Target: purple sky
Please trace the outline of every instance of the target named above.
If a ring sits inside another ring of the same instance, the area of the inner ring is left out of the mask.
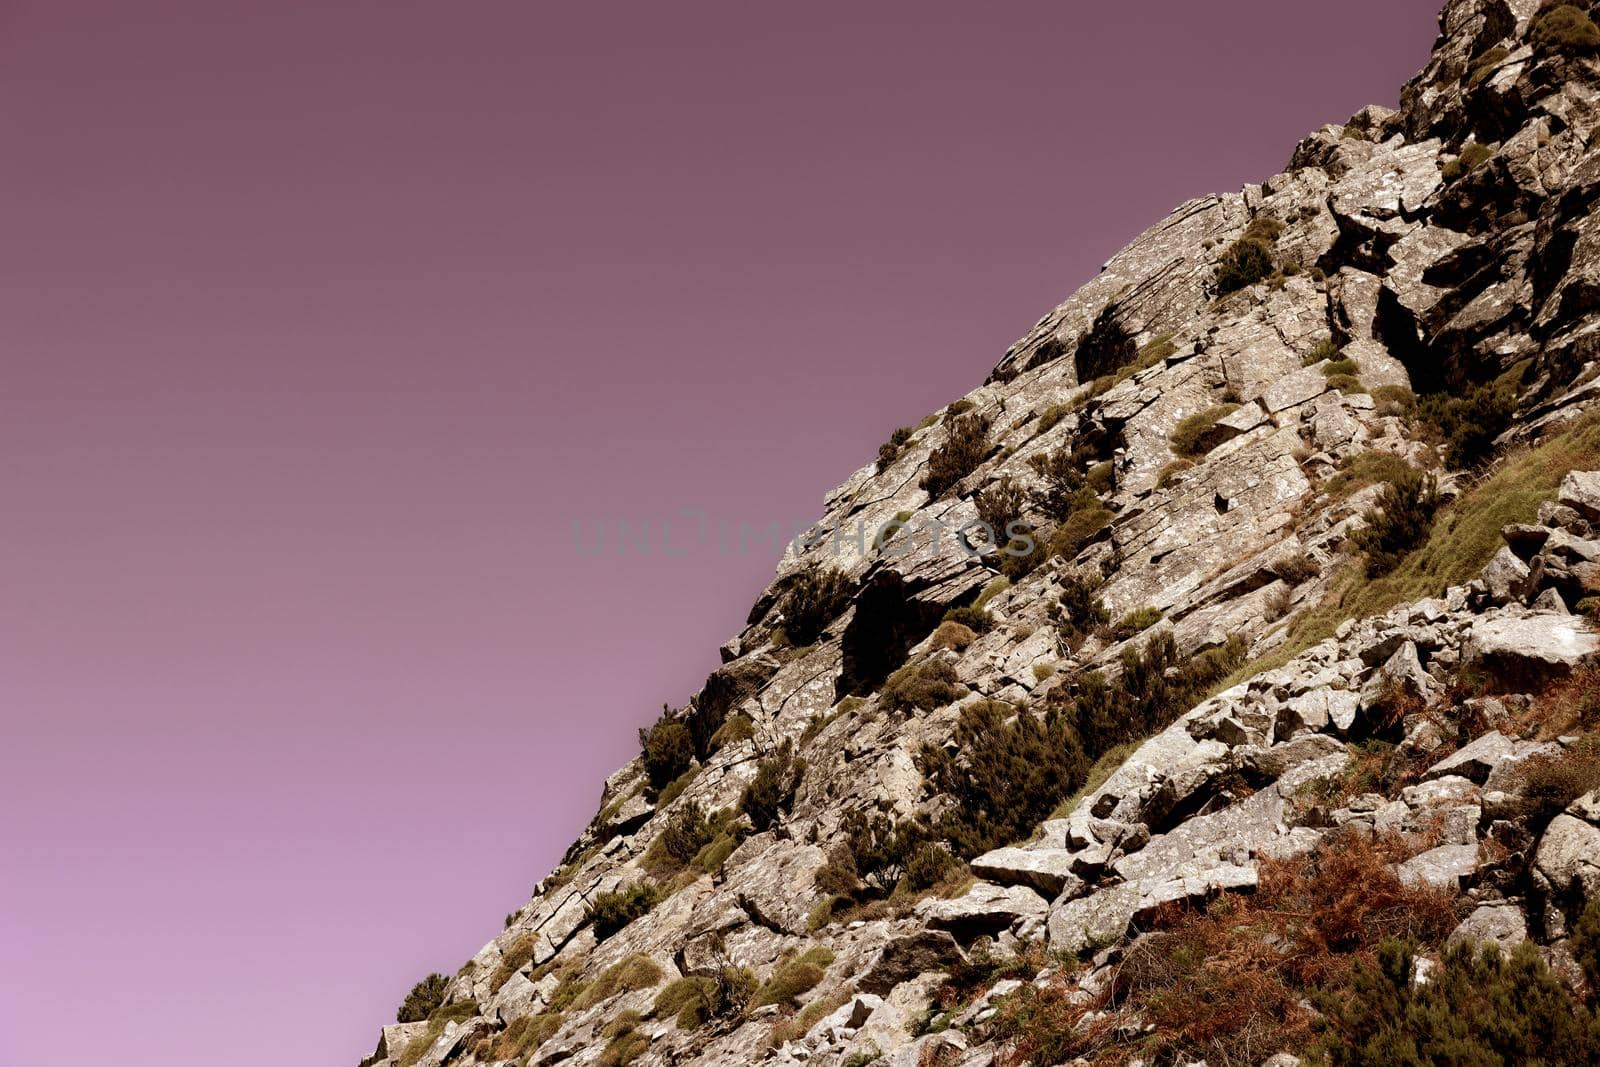
[[[0,710],[0,842],[0,1062],[48,1066],[354,1065],[415,978],[453,969],[497,931],[595,809],[602,777],[635,751],[634,728],[695,690],[769,574],[776,554],[586,559],[572,549],[572,520],[662,522],[695,507],[731,522],[802,521],[889,433],[977,385],[1006,347],[1125,242],[1184,199],[1273,174],[1302,134],[1396,92],[1424,61],[1435,30],[1435,0],[1101,4],[581,4],[258,0],[6,0],[0,7]]]

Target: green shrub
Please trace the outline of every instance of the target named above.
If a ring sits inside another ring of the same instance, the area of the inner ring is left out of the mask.
[[[698,776],[702,768],[694,764],[690,769],[681,774],[660,791],[656,803],[658,809],[669,805],[687,789]]]
[[[916,853],[930,842],[927,828],[914,821],[897,821],[879,813],[854,810],[847,813],[841,821],[839,836],[842,843],[830,856],[829,886],[843,890],[839,895],[850,901],[863,893],[886,894],[899,883]],[[850,885],[850,877],[856,878],[858,884]]]
[[[1216,269],[1215,283],[1218,295],[1224,296],[1246,288],[1266,279],[1274,273],[1275,264],[1272,246],[1267,240],[1247,236],[1235,242],[1224,251]]]
[[[635,920],[645,914],[664,897],[662,888],[647,881],[639,881],[615,891],[598,895],[588,909],[587,917],[592,922],[597,940],[604,940],[623,929]]]
[[[1058,706],[1064,722],[1074,729],[1090,761],[1123,743],[1153,735],[1192,707],[1201,695],[1243,663],[1248,646],[1236,635],[1228,643],[1188,660],[1181,655],[1171,631],[1159,631],[1147,640],[1142,649],[1127,648],[1121,656],[1121,673],[1114,684],[1097,671],[1083,677],[1074,691],[1059,687],[1049,692],[1049,703]],[[1051,805],[1061,798],[1051,797]]]
[[[521,935],[504,948],[499,962],[490,979],[489,986],[492,991],[497,991],[516,973],[529,963],[533,958],[538,942],[537,936],[531,933]]]
[[[783,604],[784,630],[794,645],[805,646],[814,643],[828,624],[844,611],[854,593],[854,585],[842,571],[813,564],[796,572],[790,579]]]
[[[754,735],[754,727],[751,718],[742,712],[729,717],[724,723],[712,736],[711,743],[714,750],[733,744],[752,739]]]
[[[1046,550],[1050,556],[1072,560],[1088,545],[1094,541],[1111,523],[1115,516],[1109,509],[1098,506],[1074,512],[1069,518],[1060,525],[1051,537]]]
[[[601,1067],[625,1067],[649,1049],[649,1037],[637,1030],[639,1017],[637,1012],[623,1012],[603,1030],[602,1035],[610,1039],[595,1062]]]
[[[1290,586],[1298,586],[1320,575],[1321,569],[1307,552],[1302,551],[1285,558],[1274,565],[1273,572]]]
[[[1546,52],[1588,53],[1600,48],[1600,30],[1585,11],[1571,4],[1561,4],[1545,10],[1534,22],[1531,28],[1530,39],[1536,49]]]
[[[1389,453],[1370,450],[1346,458],[1341,462],[1338,473],[1324,486],[1324,492],[1332,501],[1341,501],[1368,486],[1385,482],[1401,482],[1420,473],[1408,461]]]
[[[433,973],[414,985],[403,1001],[396,1014],[396,1021],[400,1023],[408,1023],[426,1020],[442,1003],[448,980],[443,974]]]
[[[657,878],[669,878],[694,860],[703,848],[717,837],[717,831],[698,803],[690,803],[673,813],[661,833],[653,840],[642,861],[646,870]]]
[[[981,610],[996,597],[1008,590],[1012,584],[1011,580],[1002,576],[994,579],[987,584],[972,606]]]
[[[1557,755],[1528,759],[1517,767],[1513,776],[1517,794],[1523,799],[1528,819],[1535,823],[1543,823],[1562,811],[1581,796],[1600,788],[1600,735],[1587,734]]]
[[[1385,484],[1375,507],[1364,514],[1365,526],[1352,534],[1352,544],[1367,555],[1366,571],[1369,577],[1379,577],[1394,571],[1410,552],[1422,545],[1431,531],[1440,504],[1436,479],[1411,471]]]
[[[706,874],[715,874],[720,871],[728,858],[738,846],[740,840],[730,831],[725,831],[720,833],[697,853],[692,862],[694,867]]]
[[[879,703],[886,711],[909,714],[919,711],[931,711],[959,699],[965,692],[953,666],[941,659],[935,658],[906,664],[892,674],[881,689]]]
[[[495,1060],[510,1062],[519,1061],[552,1037],[560,1028],[562,1017],[557,1013],[542,1013],[521,1016],[514,1020],[496,1037],[492,1047],[492,1055]]]
[[[1087,572],[1075,571],[1067,574],[1061,581],[1062,590],[1056,609],[1051,614],[1059,617],[1058,626],[1070,643],[1109,621],[1109,613],[1097,595],[1102,583],[1098,576]]]
[[[1493,441],[1509,427],[1515,415],[1517,391],[1513,380],[1502,380],[1494,383],[1474,386],[1462,397],[1438,392],[1420,400],[1417,415],[1422,422],[1431,424],[1443,438],[1447,447],[1446,462],[1453,470],[1477,466],[1493,456]]]
[[[1338,359],[1341,348],[1330,338],[1323,338],[1302,359],[1303,365],[1309,367],[1324,361],[1332,361]]]
[[[928,492],[930,500],[937,500],[947,495],[956,485],[979,467],[986,457],[989,449],[988,436],[990,425],[988,418],[976,414],[958,415],[945,423],[945,440],[930,454],[927,471],[921,486]]]
[[[756,775],[746,786],[741,796],[740,809],[748,816],[757,833],[770,828],[788,810],[805,771],[805,761],[794,756],[792,742],[786,741],[778,750],[758,763]]]
[[[1171,450],[1180,457],[1195,458],[1204,455],[1218,444],[1211,432],[1218,422],[1238,410],[1239,404],[1223,404],[1192,415],[1181,421],[1175,429],[1171,438]]]
[[[1474,142],[1464,146],[1457,158],[1447,163],[1442,170],[1442,176],[1446,182],[1454,181],[1484,165],[1495,155],[1495,148]]]
[[[1057,404],[1049,407],[1040,416],[1038,428],[1039,433],[1047,432],[1052,429],[1074,410],[1074,406],[1067,404]]]
[[[1573,927],[1569,947],[1574,959],[1583,971],[1591,991],[1600,991],[1600,899],[1588,904]]]
[[[585,1010],[616,995],[651,988],[660,982],[663,974],[658,964],[648,956],[641,954],[633,954],[604,970],[573,1002],[573,1007],[579,1010]]]
[[[931,638],[931,647],[935,649],[960,651],[964,650],[977,640],[978,635],[968,627],[959,623],[947,620],[940,623]]]
[[[1323,1050],[1335,1067],[1423,1067],[1427,1065],[1509,1064],[1580,1065],[1600,1062],[1600,1022],[1547,968],[1534,944],[1524,942],[1507,958],[1492,945],[1477,953],[1466,943],[1447,950],[1442,963],[1425,983],[1412,983],[1413,948],[1390,940],[1379,947],[1377,965],[1360,967],[1348,988],[1320,994],[1315,1000],[1325,1019]]]
[[[1337,375],[1343,375],[1354,376],[1360,374],[1360,366],[1355,360],[1346,357],[1332,360],[1321,368],[1324,375],[1331,378]]]
[[[1120,641],[1129,640],[1153,626],[1163,618],[1163,613],[1158,609],[1146,607],[1127,614],[1116,624],[1113,632],[1116,639]]]
[[[963,707],[953,735],[953,746],[926,744],[918,761],[933,790],[953,799],[932,829],[961,858],[969,858],[1023,837],[1083,780],[1088,764],[1068,716],[1056,713],[1043,717],[998,701],[982,700]]]
[[[1464,81],[1468,88],[1475,88],[1485,82],[1510,55],[1509,50],[1502,46],[1496,46],[1475,59]]]
[[[888,441],[881,446],[877,454],[876,470],[880,474],[887,470],[899,457],[905,446],[916,431],[910,427],[902,427],[895,430]]]
[[[994,621],[987,611],[974,605],[951,608],[943,617],[945,621],[961,624],[979,634],[987,633],[993,629]]]
[[[822,981],[828,967],[834,960],[833,952],[824,947],[818,946],[797,957],[791,957],[779,962],[766,982],[756,989],[748,1005],[753,1009],[772,1004],[791,1004]]]
[[[1399,385],[1380,385],[1371,390],[1377,412],[1384,416],[1408,416],[1415,411],[1417,404],[1417,397],[1409,388]]]
[[[1363,382],[1356,376],[1345,374],[1331,375],[1327,383],[1329,387],[1347,395],[1365,394],[1367,390]]]
[[[642,753],[642,761],[651,787],[658,792],[688,770],[695,757],[693,736],[684,724],[670,718],[670,712],[664,705],[662,715],[651,728],[639,730]]]

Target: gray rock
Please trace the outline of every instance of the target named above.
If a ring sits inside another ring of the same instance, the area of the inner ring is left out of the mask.
[[[1449,844],[1430,849],[1401,864],[1397,869],[1401,881],[1408,885],[1424,885],[1439,888],[1462,889],[1471,881],[1477,871],[1478,848],[1477,844]]]
[[[1521,600],[1524,594],[1529,575],[1529,567],[1508,547],[1502,547],[1484,568],[1482,578],[1494,603],[1503,604]]]
[[[1476,739],[1452,755],[1436,764],[1424,774],[1424,780],[1431,780],[1451,775],[1459,775],[1479,784],[1485,783],[1494,769],[1515,754],[1515,744],[1497,731],[1491,731]]]
[[[1449,943],[1493,944],[1508,954],[1517,946],[1528,939],[1527,922],[1521,907],[1514,903],[1502,901],[1479,906],[1455,930],[1448,939]]]
[[[1481,618],[1471,626],[1464,653],[1467,662],[1477,666],[1512,691],[1525,690],[1566,675],[1576,666],[1600,652],[1600,641],[1587,621],[1572,616],[1552,615],[1533,615],[1526,617]]]
[[[940,970],[965,957],[961,947],[949,933],[944,931],[923,930],[904,935],[888,942],[867,965],[857,982],[859,992],[886,995],[898,985],[927,971]]]
[[[986,883],[977,883],[962,896],[952,899],[930,899],[917,905],[916,914],[934,928],[950,930],[962,935],[994,932],[1005,929],[1026,918],[1044,915],[1048,906],[1046,900],[1035,891],[1024,886],[1001,887]]]
[[[996,850],[977,857],[970,864],[973,873],[982,878],[1008,885],[1029,887],[1054,896],[1061,893],[1068,885],[1079,880],[1073,873],[1073,861],[1079,850],[1048,848],[1022,848],[1010,847]]]
[[[1558,490],[1558,503],[1571,509],[1591,523],[1600,522],[1600,471],[1579,472],[1575,471],[1565,476]]]

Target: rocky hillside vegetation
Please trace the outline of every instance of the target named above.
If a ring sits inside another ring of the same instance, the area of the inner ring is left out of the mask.
[[[1405,88],[1399,112],[1371,106],[1295,146],[1284,172],[1237,192],[1190,201],[1142,235],[1007,351],[982,386],[916,426],[893,431],[875,459],[828,496],[815,531],[790,551],[700,692],[641,733],[641,755],[606,781],[598,813],[557,870],[458,973],[420,981],[366,1062],[377,1067],[726,1064],[1012,1067],[1023,1064],[1593,1064],[1600,1056],[1600,359],[1600,30],[1587,7],[1527,0],[1451,0],[1429,65]]]

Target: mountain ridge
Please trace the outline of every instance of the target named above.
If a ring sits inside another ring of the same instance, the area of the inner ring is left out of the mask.
[[[1585,612],[1600,606],[1600,379],[1595,359],[1600,285],[1600,34],[1586,10],[1525,0],[1452,0],[1428,66],[1404,88],[1399,111],[1371,106],[1297,144],[1285,172],[1238,192],[1191,199],[1130,244],[1011,347],[977,390],[891,439],[824,500],[824,518],[792,546],[700,693],[641,733],[641,755],[606,780],[598,813],[553,874],[456,976],[421,983],[366,1063],[383,1067],[552,1063],[1001,1064],[1075,1062],[1289,1063],[1323,1054],[1376,1063],[1322,996],[1389,953],[1377,933],[1406,933],[1412,960],[1454,975],[1451,942],[1530,943],[1529,975],[1571,985],[1571,1019],[1587,1020],[1584,924],[1600,894],[1600,783],[1589,741],[1600,639]],[[1225,908],[1254,912],[1302,973],[1291,981],[1258,970],[1262,945],[1221,929]],[[1241,961],[1253,992],[1210,985],[1170,947]],[[1287,901],[1316,901],[1316,915],[1362,914],[1344,940],[1280,921]],[[1388,911],[1336,895],[1330,883],[1355,876]],[[1173,1008],[1178,985],[1206,988],[1209,999]]]

